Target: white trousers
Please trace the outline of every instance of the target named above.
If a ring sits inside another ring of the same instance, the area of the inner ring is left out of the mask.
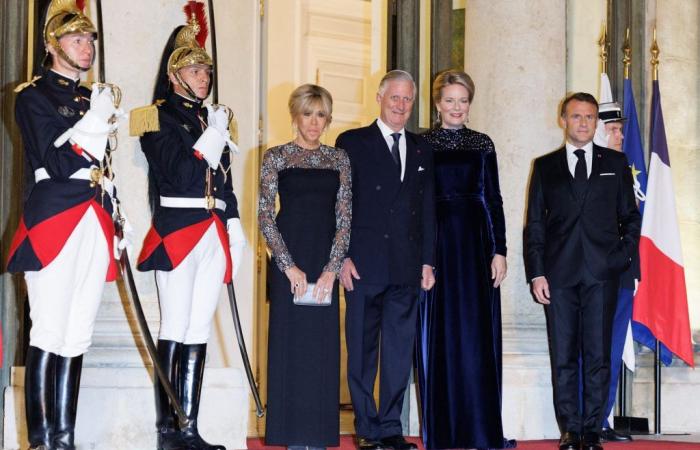
[[[219,300],[226,267],[225,254],[214,222],[192,250],[176,268],[171,271],[156,271],[155,275],[160,305],[161,317],[159,339],[169,340],[186,344],[202,344],[207,342],[210,334],[214,314]]]
[[[30,332],[30,345],[64,357],[74,357],[87,352],[91,342],[96,317],[104,289],[106,275],[112,254],[107,245],[104,233],[93,207],[90,206],[55,259],[40,271],[27,271],[24,276],[27,284],[32,326]]]

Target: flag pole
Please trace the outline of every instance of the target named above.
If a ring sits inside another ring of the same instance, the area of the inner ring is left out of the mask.
[[[607,24],[604,22],[602,34],[598,43],[600,50],[600,56],[602,68],[602,72],[607,74],[607,69],[608,51],[609,43],[607,39]]]
[[[624,362],[621,362],[620,367],[619,400],[619,411],[621,417],[627,417],[627,396],[628,374]],[[623,74],[624,80],[629,80],[629,71],[631,63],[630,29],[627,27],[622,49],[623,51]]]
[[[657,337],[655,346],[654,365],[654,383],[655,387],[654,406],[655,415],[654,420],[654,431],[656,435],[661,435],[661,371],[662,367],[660,342]],[[659,49],[656,37],[656,28],[654,25],[653,32],[653,38],[651,48],[650,47],[651,58],[650,62],[652,67],[652,81],[658,81],[658,69],[660,49]]]

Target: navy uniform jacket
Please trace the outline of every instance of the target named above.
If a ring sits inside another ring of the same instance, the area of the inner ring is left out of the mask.
[[[32,172],[43,168],[50,177],[31,186],[24,206],[23,215],[10,247],[8,262],[8,272],[37,271],[47,266],[58,254],[88,208],[93,206],[104,231],[110,255],[112,255],[114,228],[112,217],[112,203],[108,193],[103,193],[99,185],[91,187],[88,180],[69,179],[78,169],[87,169],[100,163],[79,148],[67,142],[57,149],[53,142],[69,128],[76,124],[89,109],[90,90],[71,79],[49,70],[44,76],[30,83],[18,94],[16,102],[16,121],[21,132],[28,167]],[[116,264],[111,258],[106,281],[113,281],[116,277]],[[26,177],[33,180],[33,172]]]
[[[637,254],[641,227],[641,218],[635,201],[632,178],[624,153],[593,145],[592,167],[585,196],[578,200],[574,193],[573,180],[567,164],[565,147],[535,159],[530,185],[525,233],[525,263],[528,280],[545,275],[551,287],[561,288],[576,285],[580,279],[583,263],[598,281],[615,279],[631,265]]]
[[[363,283],[376,284],[419,285],[421,278],[423,264],[434,266],[435,216],[433,155],[432,147],[420,136],[406,130],[406,164],[403,183],[398,176],[396,167],[386,142],[376,122],[368,126],[343,132],[337,139],[336,147],[346,150],[351,163],[353,192],[353,212],[350,243],[347,256],[351,258],[357,269]]]
[[[209,167],[206,161],[197,155],[193,146],[206,127],[207,111],[200,102],[194,102],[172,92],[166,100],[157,106],[158,112],[159,131],[145,133],[140,139],[142,149],[149,163],[149,180],[155,202],[151,229],[146,236],[138,262],[138,269],[142,271],[155,270],[169,271],[178,266],[194,247],[212,223],[215,223],[227,258],[227,268],[224,283],[231,280],[231,264],[226,223],[228,219],[239,217],[230,171],[231,153],[226,150],[220,161],[228,172],[226,175],[220,166],[212,175],[212,196],[227,203],[225,211],[219,209],[207,210],[203,208],[173,208],[160,206],[158,196],[182,198],[204,198],[206,194],[206,178]]]

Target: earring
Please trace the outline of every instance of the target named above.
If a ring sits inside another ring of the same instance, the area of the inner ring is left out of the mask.
[[[437,111],[437,122],[440,123],[442,122],[441,115],[440,111]]]
[[[469,123],[470,122],[469,117],[467,114],[466,118],[465,123]]]

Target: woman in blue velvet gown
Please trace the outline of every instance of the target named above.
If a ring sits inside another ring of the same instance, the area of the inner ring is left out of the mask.
[[[473,80],[464,72],[449,71],[439,74],[433,85],[433,100],[438,110],[439,126],[423,135],[434,148],[436,183],[437,249],[435,287],[421,298],[419,313],[419,380],[421,396],[424,446],[429,449],[468,448],[490,449],[512,447],[514,442],[504,440],[501,413],[502,372],[501,365],[501,318],[499,286],[506,274],[506,259],[505,224],[494,144],[488,136],[465,127],[474,91]]]

